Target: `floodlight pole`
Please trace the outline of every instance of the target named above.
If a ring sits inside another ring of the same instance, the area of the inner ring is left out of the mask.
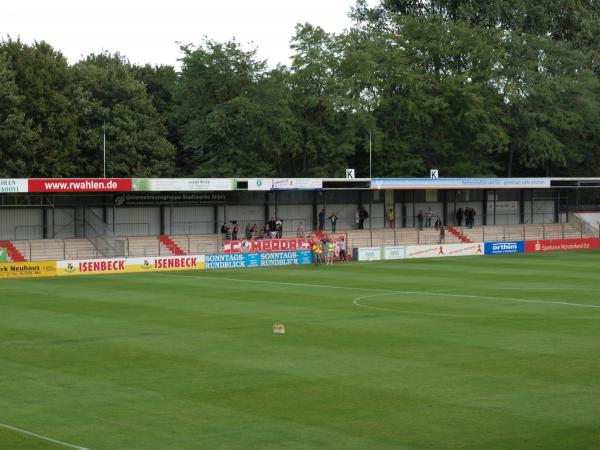
[[[105,122],[103,125],[103,178],[106,178],[106,141]]]
[[[370,128],[369,133],[369,177],[371,180],[372,176],[372,131]]]

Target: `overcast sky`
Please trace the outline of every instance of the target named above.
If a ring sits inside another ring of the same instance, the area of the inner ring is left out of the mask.
[[[339,32],[351,25],[347,15],[356,0],[217,0],[209,1],[195,0],[98,0],[13,0],[2,3],[0,14],[0,33],[31,43],[35,40],[44,40],[63,53],[72,63],[91,53],[98,53],[104,50],[123,53],[132,62],[140,64],[148,63],[177,65],[177,59],[181,56],[177,42],[199,44],[205,36],[218,41],[225,41],[234,38],[242,44],[252,43],[257,46],[259,59],[268,59],[270,65],[274,67],[278,63],[289,64],[289,42],[297,23],[309,22],[331,32]]]

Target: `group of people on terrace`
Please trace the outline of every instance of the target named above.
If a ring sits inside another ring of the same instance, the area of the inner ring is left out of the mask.
[[[320,239],[316,238],[312,240],[311,248],[313,259],[313,263],[316,267],[321,264],[331,265],[336,258],[340,261],[346,261],[347,257],[346,252],[346,243],[344,238],[338,239],[337,240],[325,235]]]
[[[261,229],[256,223],[253,224],[249,223],[246,225],[243,238],[247,240],[264,239],[269,239],[282,238],[283,232],[283,220],[277,217],[273,217],[268,221],[264,225]],[[240,233],[240,227],[236,220],[232,220],[231,223],[233,227],[231,228],[225,221],[220,230],[224,240],[237,240],[241,238]]]

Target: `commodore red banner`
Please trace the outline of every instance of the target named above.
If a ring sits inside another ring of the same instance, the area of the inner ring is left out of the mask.
[[[272,252],[299,250],[310,250],[311,246],[311,238],[294,238],[292,239],[274,239],[252,240],[226,240],[224,243],[224,253],[249,253]]]
[[[600,249],[600,238],[585,238],[581,239],[570,239],[548,240],[525,241],[525,252],[545,252],[566,251],[581,250]]]
[[[62,192],[66,193],[87,192],[127,192],[132,191],[132,178],[46,178],[44,179],[28,179],[28,192]]]

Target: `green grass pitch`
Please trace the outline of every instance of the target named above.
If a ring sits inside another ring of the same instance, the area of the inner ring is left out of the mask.
[[[54,443],[0,426],[0,449],[49,450],[74,448],[111,449],[433,449],[600,449],[600,252],[585,252],[340,264],[333,266],[119,275],[0,281],[0,423],[63,442]],[[272,335],[272,322],[284,322],[286,335]]]

